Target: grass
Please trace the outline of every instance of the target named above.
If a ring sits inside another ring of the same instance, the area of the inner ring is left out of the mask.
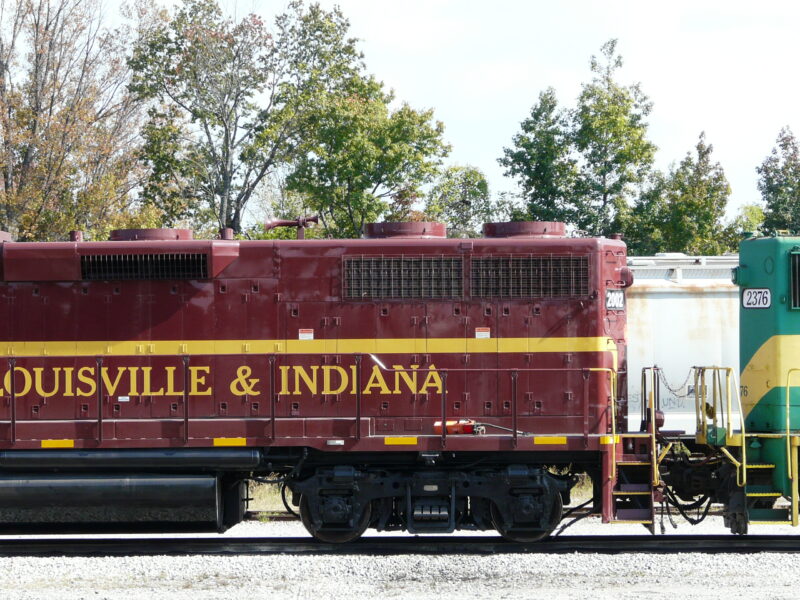
[[[593,484],[591,479],[586,473],[580,473],[578,476],[578,483],[572,488],[571,493],[572,504],[579,504],[591,498],[593,494]]]
[[[281,499],[280,490],[280,486],[276,484],[263,484],[250,482],[249,487],[249,495],[251,499],[248,510],[255,511],[263,511],[279,513],[285,513],[286,511]],[[287,500],[291,501],[290,493],[287,490]]]

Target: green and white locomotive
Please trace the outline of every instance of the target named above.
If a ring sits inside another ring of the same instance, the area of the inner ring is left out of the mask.
[[[719,367],[694,367],[697,430],[695,436],[670,436],[667,431],[660,437],[660,447],[664,455],[660,467],[667,494],[695,504],[705,498],[723,504],[726,523],[734,533],[747,533],[749,525],[783,523],[798,526],[798,447],[800,443],[800,236],[778,235],[770,237],[747,237],[740,245],[739,266],[734,270],[733,280],[740,290],[739,322],[740,380],[737,385],[734,369]]]

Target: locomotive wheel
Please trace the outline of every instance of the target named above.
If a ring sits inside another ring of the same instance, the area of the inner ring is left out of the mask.
[[[561,520],[563,506],[560,494],[556,493],[555,495],[550,517],[545,529],[540,531],[530,531],[525,529],[505,528],[501,525],[503,520],[494,502],[491,503],[491,516],[493,525],[501,535],[501,536],[510,541],[525,543],[539,541],[549,536]]]
[[[345,530],[341,529],[334,530],[323,528],[316,529],[311,516],[309,502],[306,495],[302,495],[300,501],[300,515],[303,525],[312,536],[322,542],[337,544],[350,542],[359,538],[367,528],[370,522],[372,512],[371,503],[367,504],[354,528]]]

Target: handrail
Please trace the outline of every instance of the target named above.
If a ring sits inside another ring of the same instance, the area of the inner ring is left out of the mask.
[[[650,393],[649,403],[650,417],[651,441],[651,478],[653,486],[658,486],[660,482],[660,478],[658,470],[657,461],[656,420],[655,404],[656,390],[658,383],[658,367],[652,368],[653,386]]]
[[[704,428],[705,420],[703,417],[702,407],[700,399],[702,388],[698,385],[700,377],[700,369],[697,367],[693,367],[694,375],[694,391],[695,397],[696,419],[696,433],[701,433],[705,434]]]
[[[800,372],[800,368],[792,368],[787,371],[785,411],[785,415],[786,421],[785,426],[787,461],[787,469],[790,481],[791,495],[791,517],[793,526],[798,526],[798,471],[797,460],[791,449],[791,422],[790,399],[792,375],[796,373]]]
[[[739,392],[740,388],[736,372],[733,368],[728,368],[728,377],[733,379],[733,387],[736,391],[736,396],[742,444],[741,458],[742,468],[742,483],[738,485],[743,488],[747,483],[747,461],[746,434],[744,413],[741,402],[741,396]]]
[[[704,414],[708,393],[705,382],[706,371],[713,371],[712,388],[712,400],[714,411],[712,422],[716,431],[719,422],[723,424],[726,434],[726,442],[733,438],[734,432],[732,419],[733,399],[733,391],[735,387],[742,443],[740,460],[735,460],[725,448],[720,449],[737,467],[737,484],[740,488],[747,484],[746,428],[736,374],[732,367],[706,366],[696,366],[691,368],[695,371],[695,388],[696,412],[698,433],[702,433],[708,441],[708,421]],[[725,391],[726,395],[724,411],[721,400],[722,387],[720,376],[723,371],[726,376]]]
[[[800,368],[790,368],[787,372],[786,394],[785,411],[785,431],[786,443],[787,467],[791,466],[791,447],[790,402],[791,382],[793,374],[800,372]],[[790,471],[790,479],[792,479],[792,475]]]
[[[443,379],[442,392],[446,396],[446,378],[448,373],[473,373],[477,372],[484,373],[510,373],[512,380],[512,394],[516,393],[515,379],[521,373],[552,372],[607,372],[610,376],[612,402],[611,407],[612,449],[614,456],[612,469],[615,469],[616,459],[616,395],[618,383],[618,374],[616,369],[608,367],[575,367],[569,368],[551,367],[533,368],[442,368],[438,370]],[[446,447],[446,400],[442,406],[442,446]],[[390,371],[380,359],[373,354],[368,354],[381,371]],[[516,427],[512,427],[512,442],[516,447],[517,434]],[[414,373],[415,369],[400,369],[392,368],[391,372],[405,372]]]
[[[587,369],[590,372],[606,372],[610,375],[611,387],[611,440],[612,464],[610,478],[613,481],[616,477],[616,460],[617,438],[616,423],[617,393],[618,375],[617,371],[611,368],[603,367],[591,367]]]
[[[614,457],[612,469],[615,473],[617,442],[618,438],[616,416],[619,372],[613,367],[575,367],[569,368],[549,367],[541,368],[447,368],[436,369],[445,380],[448,373],[481,373],[494,372],[515,375],[522,373],[552,372],[591,373],[608,373],[611,395],[610,411],[611,444]],[[269,361],[270,429],[269,438],[276,439],[276,423],[279,419],[276,414],[276,406],[279,396],[275,389],[277,359],[295,355],[306,356],[301,353],[282,353],[258,354],[243,353],[239,355],[251,358],[257,356],[265,357]],[[17,410],[15,378],[16,361],[20,358],[42,358],[30,356],[14,356],[8,358],[11,384],[9,390],[11,398],[11,445],[17,442]],[[188,388],[186,373],[192,354],[165,355],[151,354],[147,358],[164,357],[179,359],[183,362],[184,372],[184,410],[180,417],[183,422],[184,443],[187,439],[189,431]],[[352,357],[356,367],[356,379],[360,382],[363,355],[371,357],[382,371],[417,373],[416,369],[388,369],[375,355],[368,353],[340,353],[344,356]],[[362,385],[356,386],[356,428],[355,435],[356,439],[361,439],[362,404],[361,397]],[[103,417],[101,402],[98,408],[98,443],[102,443]],[[442,410],[443,440],[446,444],[446,396],[444,396]],[[96,375],[100,380],[97,386],[99,399],[102,400],[103,381],[101,368],[97,368]],[[514,401],[513,417],[516,422],[518,407]],[[132,354],[115,356],[141,358],[141,356]],[[512,433],[512,439],[518,437],[514,426]],[[446,384],[443,380],[442,391],[446,394]],[[94,357],[102,365],[102,357]]]
[[[651,473],[651,481],[653,486],[658,486],[660,483],[660,477],[658,469],[659,458],[658,457],[656,433],[656,414],[655,401],[658,383],[659,383],[658,375],[659,367],[654,366],[642,368],[642,385],[641,390],[643,414],[649,413],[650,430],[649,435],[651,447],[650,451]],[[652,385],[649,391],[647,389],[647,377],[648,371],[651,375],[652,379]],[[644,409],[644,401],[645,395],[647,398],[647,410]]]

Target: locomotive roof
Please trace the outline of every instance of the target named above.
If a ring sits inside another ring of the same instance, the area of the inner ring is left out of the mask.
[[[73,281],[85,279],[87,264],[116,261],[124,265],[127,257],[135,257],[139,260],[164,261],[169,257],[185,262],[196,259],[201,279],[225,276],[243,276],[223,272],[240,259],[253,260],[263,259],[267,255],[277,255],[283,258],[328,258],[350,254],[371,255],[461,255],[466,253],[516,255],[546,254],[561,255],[592,253],[604,248],[615,253],[625,250],[621,240],[602,238],[533,237],[518,238],[355,239],[257,240],[109,241],[87,242],[1,242],[0,247],[2,254],[2,281]]]

